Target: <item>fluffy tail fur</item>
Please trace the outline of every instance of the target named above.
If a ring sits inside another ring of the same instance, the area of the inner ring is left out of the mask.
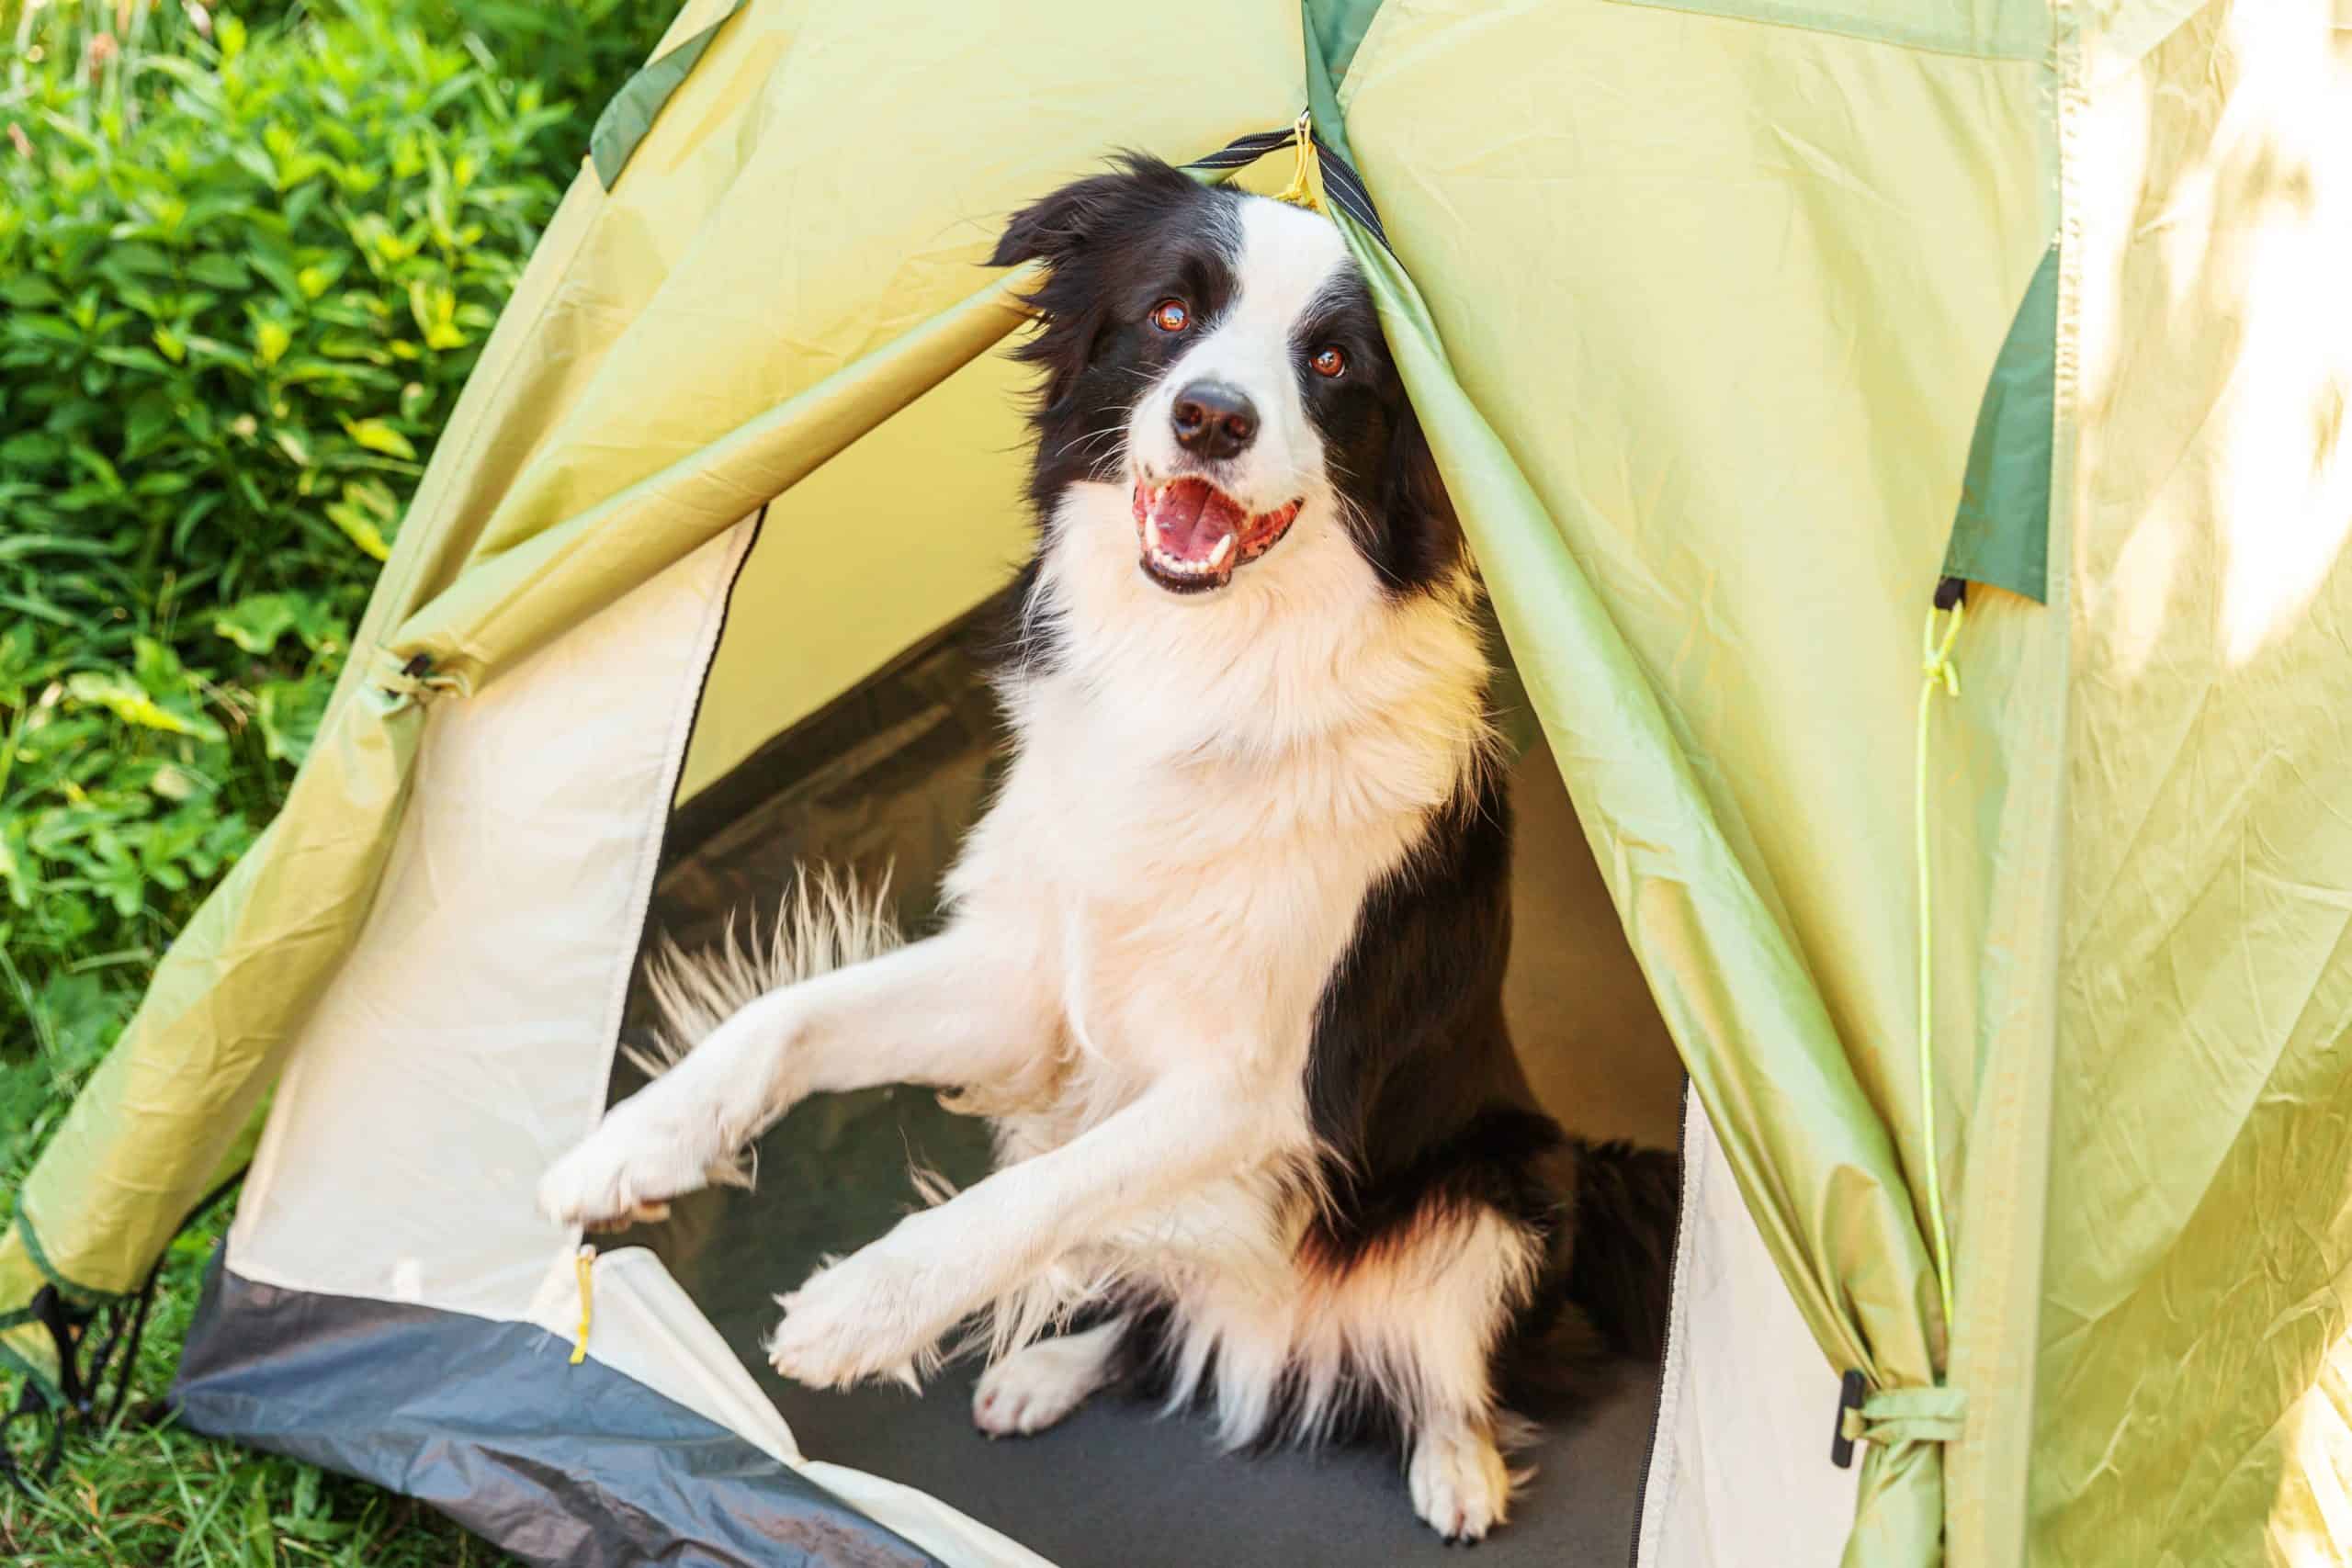
[[[1570,1213],[1534,1297],[1522,1311],[1497,1365],[1498,1388],[1513,1411],[1540,1417],[1565,1415],[1584,1405],[1615,1382],[1622,1359],[1657,1360],[1663,1354],[1670,1303],[1671,1270],[1679,1204],[1679,1160],[1671,1152],[1569,1138],[1561,1150],[1574,1168],[1563,1190],[1571,1194]]]
[[[1670,1150],[1639,1148],[1622,1141],[1596,1144],[1575,1140],[1578,1166],[1574,1245],[1568,1267],[1567,1292],[1610,1348],[1621,1355],[1646,1360],[1659,1359],[1665,1346],[1680,1199],[1680,1159]]]
[[[663,1071],[741,1008],[763,995],[877,955],[899,945],[901,939],[888,911],[888,875],[869,891],[848,874],[797,864],[767,938],[745,937],[730,915],[717,945],[690,955],[664,936],[646,963],[648,985],[659,1018],[655,1041],[650,1051],[631,1047],[624,1054],[650,1077]]]
[[[647,982],[658,1020],[648,1046],[624,1046],[623,1055],[650,1078],[660,1076],[739,1010],[760,997],[821,974],[869,959],[898,946],[902,940],[888,912],[888,874],[868,889],[849,874],[797,864],[766,938],[760,940],[755,920],[748,936],[730,916],[717,944],[690,955],[665,936],[647,960]],[[708,1175],[712,1183],[749,1187],[752,1178],[748,1149],[714,1166]]]

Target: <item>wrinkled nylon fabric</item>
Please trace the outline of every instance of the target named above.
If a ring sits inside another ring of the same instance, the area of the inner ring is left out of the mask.
[[[2069,130],[2070,162],[2102,176],[2080,202],[2085,275],[2105,296],[2085,310],[2078,358],[2071,771],[2059,1071],[2032,1495],[2035,1563],[2310,1568],[2352,1561],[2352,850],[2346,791],[2352,615],[2352,455],[2342,436],[2352,347],[2345,282],[2352,265],[2352,43],[2338,6],[2303,3],[2206,5],[2164,35],[2181,6],[2115,6],[2088,44],[2087,93]]]
[[[1500,619],[1662,1013],[1690,1065],[1695,1089],[1724,1135],[1733,1169],[1807,1323],[1833,1363],[1861,1368],[1878,1386],[1911,1386],[1933,1380],[1925,1321],[1933,1276],[1885,1128],[1869,1110],[1812,983],[1736,863],[1646,684],[1534,496],[1453,378],[1412,285],[1363,230],[1349,226],[1351,249],[1374,278],[1386,332],[1447,482],[1492,583]],[[1855,1540],[1871,1554],[1849,1561],[1936,1562],[1942,1514],[1939,1466],[1934,1453],[1915,1446],[1871,1450]]]
[[[632,1568],[655,1561],[722,1568],[944,1568],[945,1561],[831,1492],[791,1456],[763,1452],[738,1432],[594,1359],[570,1366],[561,1341],[540,1327],[383,1301],[302,1292],[246,1280],[216,1263],[173,1393],[187,1427],[368,1479],[427,1501],[528,1561],[576,1568]],[[558,1407],[571,1416],[560,1427],[543,1416]]]

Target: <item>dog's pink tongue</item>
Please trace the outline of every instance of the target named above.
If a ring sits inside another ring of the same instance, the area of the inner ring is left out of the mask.
[[[1157,546],[1170,556],[1188,561],[1207,561],[1227,535],[1238,535],[1247,519],[1235,502],[1203,480],[1184,478],[1163,489],[1151,505],[1148,521]]]

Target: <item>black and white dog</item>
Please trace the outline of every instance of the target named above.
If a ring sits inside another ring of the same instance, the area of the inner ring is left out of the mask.
[[[674,1031],[701,1042],[548,1171],[539,1196],[550,1216],[592,1226],[661,1213],[665,1200],[725,1177],[738,1151],[804,1096],[896,1082],[943,1086],[995,1123],[1000,1168],[784,1296],[773,1364],[816,1386],[913,1375],[960,1321],[988,1314],[996,1329],[973,1416],[991,1435],[1043,1429],[1106,1383],[1137,1379],[1177,1404],[1205,1403],[1233,1446],[1383,1429],[1401,1441],[1417,1512],[1446,1538],[1476,1540],[1503,1519],[1511,1492],[1504,1402],[1575,1389],[1614,1352],[1655,1355],[1663,1332],[1676,1179],[1672,1156],[1569,1139],[1537,1106],[1504,1028],[1510,818],[1489,719],[1476,579],[1433,460],[1386,354],[1365,283],[1330,221],[1295,206],[1203,186],[1165,164],[1136,158],[1048,197],[1011,221],[994,263],[1044,262],[1039,333],[1020,353],[1041,371],[1032,492],[1042,524],[1000,687],[1018,749],[1000,795],[962,848],[938,935],[894,947],[872,903],[807,886],[773,953],[673,964],[662,985]]]

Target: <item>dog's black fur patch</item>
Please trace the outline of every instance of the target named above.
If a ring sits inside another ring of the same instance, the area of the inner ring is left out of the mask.
[[[1653,1359],[1662,1351],[1679,1190],[1679,1161],[1670,1154],[1571,1138],[1539,1106],[1508,1033],[1501,998],[1510,943],[1510,809],[1499,767],[1487,762],[1402,865],[1376,886],[1360,913],[1354,937],[1320,1000],[1306,1085],[1310,1122],[1328,1156],[1323,1179],[1332,1202],[1308,1238],[1318,1263],[1336,1270],[1465,1209],[1487,1208],[1541,1239],[1546,1262],[1535,1294],[1501,1349],[1508,1382],[1533,1393],[1572,1394],[1588,1384],[1602,1351]]]
[[[1614,1374],[1613,1358],[1657,1360],[1664,1348],[1681,1182],[1675,1153],[1572,1137],[1538,1106],[1502,1019],[1502,986],[1510,942],[1510,813],[1499,767],[1487,763],[1404,864],[1377,886],[1360,914],[1355,937],[1321,998],[1306,1085],[1310,1121],[1327,1155],[1320,1180],[1330,1200],[1303,1241],[1301,1264],[1337,1275],[1393,1247],[1426,1243],[1482,1208],[1535,1236],[1544,1259],[1532,1298],[1518,1312],[1496,1351],[1495,1385],[1512,1409],[1540,1417],[1565,1414],[1597,1394]],[[1123,1298],[1113,1310],[1130,1318],[1120,1347],[1123,1375],[1148,1398],[1165,1396],[1177,1325],[1168,1306],[1147,1296]],[[1410,1436],[1370,1374],[1349,1372],[1330,1410],[1332,1438],[1403,1444]],[[1261,1445],[1279,1444],[1293,1428],[1300,1392],[1283,1385]],[[1196,1399],[1208,1400],[1215,1376],[1203,1378]]]
[[[1464,552],[1459,523],[1432,454],[1387,350],[1369,289],[1359,276],[1350,275],[1325,290],[1294,336],[1305,408],[1325,442],[1327,472],[1345,503],[1345,521],[1360,550],[1394,593],[1427,591],[1459,567]],[[1338,345],[1347,355],[1346,374],[1331,379],[1314,373],[1307,362],[1323,344]]]

